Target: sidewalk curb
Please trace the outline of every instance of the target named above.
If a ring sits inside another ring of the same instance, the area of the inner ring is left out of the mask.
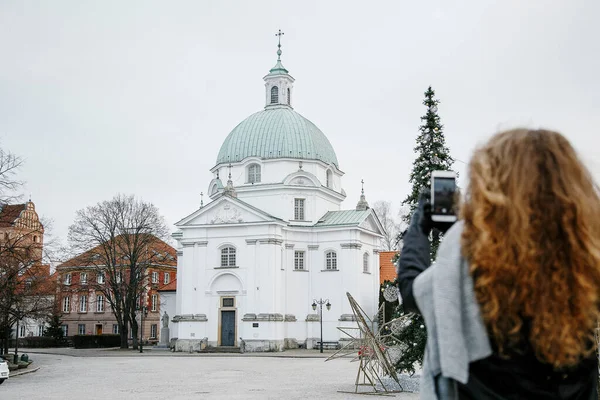
[[[41,367],[40,368],[39,366],[32,369],[25,369],[21,371],[16,371],[18,372],[11,373],[9,379],[15,377],[32,373],[37,372]]]

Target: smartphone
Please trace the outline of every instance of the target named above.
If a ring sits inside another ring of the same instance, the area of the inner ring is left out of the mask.
[[[456,173],[451,171],[433,171],[431,179],[431,199],[432,221],[437,222],[455,222],[457,218],[455,210],[456,177]]]

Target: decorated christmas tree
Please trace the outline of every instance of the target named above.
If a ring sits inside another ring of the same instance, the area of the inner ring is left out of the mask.
[[[422,123],[419,128],[419,133],[414,150],[416,155],[409,181],[412,185],[412,190],[402,204],[410,206],[410,212],[406,217],[406,222],[410,224],[410,219],[418,203],[420,193],[424,190],[430,190],[431,172],[437,170],[450,170],[454,161],[451,156],[443,135],[443,126],[440,122],[438,111],[439,100],[435,99],[435,93],[430,86],[425,93],[425,98],[423,102],[426,108],[426,114],[421,117]],[[402,350],[401,355],[394,365],[399,372],[407,372],[411,374],[415,372],[415,366],[422,365],[426,342],[426,330],[422,316],[413,314],[394,330],[394,340],[399,343]],[[434,229],[430,235],[431,247],[431,256],[434,260],[440,238],[440,232]],[[396,302],[394,317],[398,318],[404,315],[403,305]],[[397,282],[382,284],[382,290],[391,285],[397,286]],[[390,302],[387,306],[393,306],[394,302]],[[398,255],[393,261],[397,262]]]

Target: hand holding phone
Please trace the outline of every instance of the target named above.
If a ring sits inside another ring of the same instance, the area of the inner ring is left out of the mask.
[[[457,220],[455,203],[456,189],[456,173],[451,171],[433,171],[431,178],[431,218],[434,223],[453,223]]]

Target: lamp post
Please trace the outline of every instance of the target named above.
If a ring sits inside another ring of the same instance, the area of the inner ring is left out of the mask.
[[[317,308],[317,305],[319,305],[320,330],[320,353],[323,353],[323,304],[325,304],[328,311],[330,310],[331,306],[331,305],[328,299],[324,300],[321,298],[318,300],[313,300],[312,307],[315,312]]]
[[[140,310],[140,335],[139,352],[143,354],[143,325],[144,317],[147,317],[148,312],[148,308],[147,306],[143,306]]]

